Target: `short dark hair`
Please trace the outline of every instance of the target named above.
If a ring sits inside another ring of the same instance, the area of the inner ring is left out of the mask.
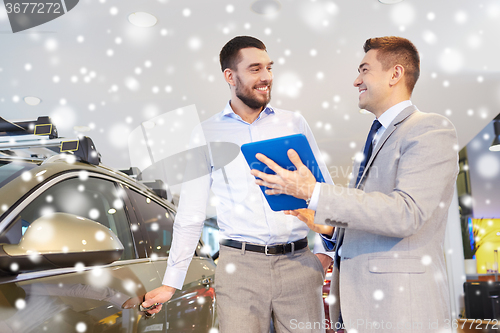
[[[239,51],[245,48],[251,48],[251,47],[259,49],[266,51],[266,47],[263,42],[256,38],[249,36],[237,36],[232,39],[224,45],[219,55],[220,65],[221,63],[221,69],[224,73],[226,67],[236,71],[236,67],[240,60],[240,56]]]
[[[387,71],[392,67],[398,64],[403,66],[405,71],[407,89],[411,94],[418,79],[420,74],[420,59],[418,51],[414,44],[407,39],[401,37],[391,36],[383,37],[371,38],[366,41],[363,47],[366,54],[370,49],[378,50],[377,60],[381,62],[383,70]]]

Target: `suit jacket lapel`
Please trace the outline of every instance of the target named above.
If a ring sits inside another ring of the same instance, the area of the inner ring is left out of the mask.
[[[358,187],[361,183],[373,161],[376,156],[384,144],[387,140],[397,128],[397,126],[409,117],[413,113],[417,110],[416,106],[412,105],[400,112],[388,127],[382,136],[378,141],[376,146],[375,146],[369,161],[366,165],[361,178],[359,182]]]

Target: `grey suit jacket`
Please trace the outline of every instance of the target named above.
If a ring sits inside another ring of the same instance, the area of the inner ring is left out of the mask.
[[[358,186],[354,189],[356,177],[352,178],[349,188],[322,184],[315,219],[319,223],[340,227],[339,232],[344,234],[339,271],[335,268],[332,279],[330,314],[331,320],[335,322],[341,307],[344,324],[348,331],[354,329],[358,332],[433,332],[450,326],[449,299],[443,246],[448,210],[454,191],[454,186],[458,172],[458,146],[455,128],[444,116],[419,112],[414,105],[402,111],[386,130],[374,150]],[[360,163],[355,163],[352,174],[356,175]]]

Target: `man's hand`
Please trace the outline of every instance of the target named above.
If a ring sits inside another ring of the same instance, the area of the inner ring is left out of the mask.
[[[256,180],[256,184],[267,187],[266,194],[270,195],[281,194],[287,194],[305,200],[311,198],[316,182],[314,175],[310,171],[302,162],[297,153],[291,148],[287,153],[290,160],[295,166],[297,170],[293,171],[286,170],[282,168],[273,161],[262,154],[256,154],[256,158],[265,164],[277,174],[275,175],[270,175],[254,169],[251,172],[253,176],[260,178]]]
[[[145,294],[145,300],[142,304],[143,307],[148,307],[156,303],[160,304],[147,312],[151,314],[155,314],[161,311],[162,307],[162,304],[170,300],[174,293],[176,289],[169,286],[163,285]]]
[[[306,223],[309,228],[313,231],[317,233],[332,236],[334,231],[334,227],[328,225],[314,224],[314,211],[309,209],[299,209],[297,210],[288,210],[284,211],[285,214],[290,215],[296,216],[300,220]]]
[[[325,273],[325,275],[329,267],[333,260],[331,257],[323,253],[317,253],[315,254],[322,264]]]

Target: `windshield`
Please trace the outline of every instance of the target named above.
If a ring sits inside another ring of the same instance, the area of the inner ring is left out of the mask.
[[[0,188],[7,184],[12,180],[18,177],[24,172],[32,169],[38,165],[33,163],[29,163],[22,161],[10,161],[0,160]]]

